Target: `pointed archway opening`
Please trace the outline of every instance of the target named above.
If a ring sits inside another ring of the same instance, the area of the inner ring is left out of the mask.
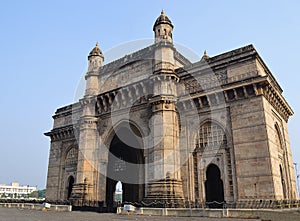
[[[144,189],[145,177],[144,162],[143,147],[142,136],[135,126],[130,125],[129,127],[124,126],[119,128],[114,136],[110,145],[108,160],[107,172],[106,185],[106,204],[109,211],[114,211],[116,207],[116,204],[114,200],[114,196],[116,188],[117,183],[120,182],[122,183],[122,202],[126,203],[133,203],[140,202],[144,197]]]
[[[221,208],[223,207],[224,197],[224,191],[223,182],[221,179],[221,175],[220,170],[217,165],[213,164],[210,164],[207,169],[206,171],[206,175],[205,188],[206,199],[206,203],[209,208]]]
[[[68,186],[67,199],[69,200],[71,196],[73,188],[74,182],[75,181],[73,176],[71,176],[69,177]]]

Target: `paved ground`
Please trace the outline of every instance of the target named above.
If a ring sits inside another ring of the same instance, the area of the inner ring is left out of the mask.
[[[26,210],[16,209],[0,208],[0,221],[121,221],[119,220],[126,221],[130,221],[134,220],[143,221],[187,221],[185,220],[192,221],[212,221],[216,220],[221,221],[245,221],[245,219],[218,219],[206,218],[188,217],[190,218],[184,217],[174,217],[142,216],[128,216],[112,214],[104,214],[88,212],[65,212],[43,211]],[[255,221],[257,220],[251,219],[251,221]]]

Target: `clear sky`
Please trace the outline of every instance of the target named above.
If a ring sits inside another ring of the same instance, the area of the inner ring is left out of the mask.
[[[284,90],[284,95],[296,114],[289,120],[289,129],[294,161],[300,163],[300,109],[299,94],[300,75],[299,71],[300,33],[300,1],[261,1],[256,0],[248,1],[165,1],[161,0],[143,1],[79,1],[60,0],[44,1],[32,0],[22,1],[11,0],[1,2],[0,11],[0,69],[1,77],[0,98],[1,104],[0,125],[0,183],[9,183],[13,181],[17,181],[24,185],[37,185],[39,189],[45,188],[50,141],[43,134],[51,129],[53,121],[51,117],[57,108],[72,103],[77,86],[87,67],[87,55],[97,41],[105,54],[110,49],[125,42],[136,40],[153,38],[152,26],[163,8],[175,26],[173,34],[174,41],[185,46],[201,56],[206,48],[210,56],[216,55],[252,43],[258,51]]]

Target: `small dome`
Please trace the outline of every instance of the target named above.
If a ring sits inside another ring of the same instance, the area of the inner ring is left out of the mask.
[[[103,54],[101,50],[98,45],[98,43],[96,43],[96,45],[89,54],[88,58],[92,57],[93,56],[99,56],[103,57]]]
[[[162,10],[161,14],[156,20],[153,27],[153,31],[154,31],[156,26],[162,24],[168,24],[173,28],[172,22],[171,21],[165,14],[163,10]]]

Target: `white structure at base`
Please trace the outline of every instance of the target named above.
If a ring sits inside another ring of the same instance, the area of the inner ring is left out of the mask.
[[[0,197],[3,197],[5,194],[5,197],[17,198],[18,197],[24,197],[28,195],[37,190],[36,187],[32,187],[28,185],[23,185],[25,186],[18,185],[20,184],[16,182],[12,182],[10,185],[2,184],[0,184]]]

